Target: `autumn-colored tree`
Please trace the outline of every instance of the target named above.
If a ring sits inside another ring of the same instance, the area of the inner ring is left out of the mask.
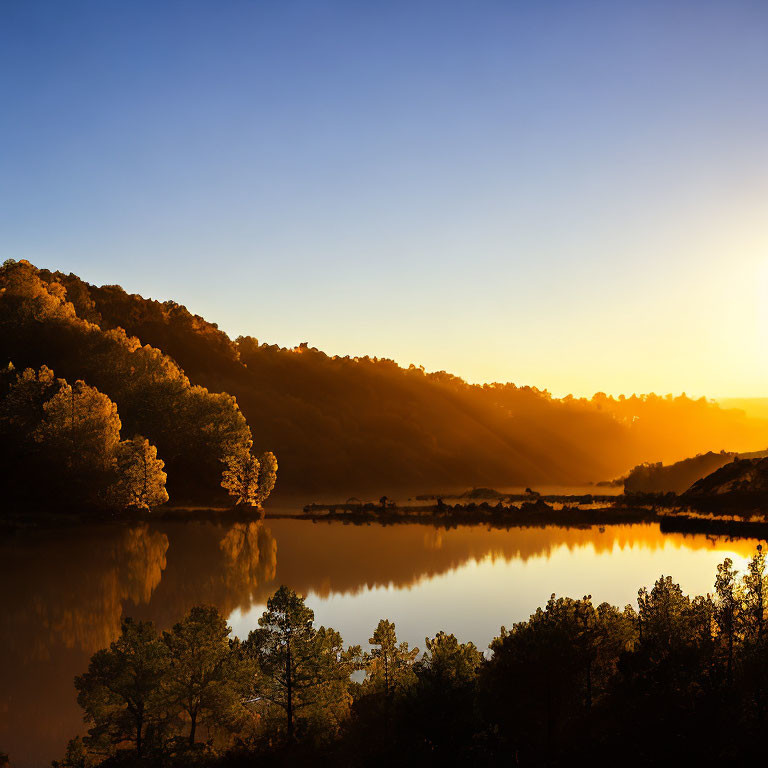
[[[116,449],[119,442],[121,425],[116,406],[107,396],[80,380],[71,385],[63,380],[59,380],[59,390],[43,405],[44,417],[33,433],[34,438],[50,456],[55,456],[58,464],[69,476],[71,482],[95,490],[104,490],[112,467]]]
[[[28,368],[19,373],[10,362],[0,377],[0,431],[18,443],[23,436],[29,436],[46,415],[42,405],[53,396],[59,385],[51,369],[44,365],[38,371]]]
[[[259,476],[260,461],[248,451],[231,454],[224,458],[225,468],[222,473],[221,486],[232,496],[236,499],[236,505],[257,506],[258,502]]]
[[[11,365],[0,377],[0,425],[2,469],[17,480],[27,499],[36,499],[38,486],[44,486],[46,495],[57,494],[64,506],[131,507],[147,509],[167,501],[163,462],[157,458],[157,449],[142,437],[120,442],[121,422],[115,405],[107,396],[82,381],[70,385],[65,379],[55,378],[52,370],[44,366],[37,372],[29,368],[17,374]],[[22,482],[25,476],[38,482]]]
[[[115,448],[115,462],[116,478],[110,489],[110,500],[116,506],[122,508],[150,509],[163,504],[169,500],[165,485],[167,476],[163,470],[164,462],[157,457],[157,449],[141,436],[136,436],[132,440],[121,441]]]
[[[169,487],[185,498],[209,498],[218,492],[222,458],[245,449],[253,443],[250,430],[232,394],[211,392],[203,386],[192,385],[177,363],[167,355],[124,331],[125,321],[101,328],[102,314],[90,295],[87,286],[76,278],[39,270],[27,262],[7,261],[0,269],[0,362],[14,361],[22,367],[49,365],[72,381],[80,378],[116,403],[128,434],[143,434],[158,447],[169,475]]]
[[[270,495],[274,488],[276,482],[278,466],[276,457],[273,452],[268,451],[263,453],[259,456],[258,486],[256,494],[256,505],[260,507]]]
[[[257,458],[248,450],[239,450],[224,457],[225,468],[222,473],[221,486],[232,496],[236,499],[236,505],[246,505],[261,510],[263,502],[268,498],[275,485],[278,465],[275,455],[271,452],[266,452]]]

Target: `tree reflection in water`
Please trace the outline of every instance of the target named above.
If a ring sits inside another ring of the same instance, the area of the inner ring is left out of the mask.
[[[214,604],[223,615],[257,613],[280,583],[320,598],[333,595],[364,596],[368,587],[396,588],[399,607],[424,612],[428,585],[437,577],[452,573],[463,579],[461,568],[470,563],[547,563],[544,583],[518,585],[518,590],[552,589],[555,575],[571,580],[578,569],[615,566],[613,582],[628,566],[627,552],[655,553],[664,563],[664,571],[683,577],[686,566],[706,576],[708,588],[713,566],[706,558],[720,558],[719,550],[746,557],[754,550],[756,541],[722,542],[702,536],[663,535],[655,524],[584,529],[548,527],[504,530],[473,526],[438,528],[415,524],[389,526],[328,524],[287,519],[231,524],[161,522],[127,527],[99,526],[41,532],[20,532],[0,540],[0,557],[5,577],[0,582],[3,617],[0,628],[0,749],[9,752],[16,768],[46,763],[61,755],[68,739],[83,728],[73,686],[74,676],[86,669],[90,655],[118,636],[121,615],[153,620],[160,629],[167,629],[196,604]],[[459,632],[455,593],[435,629]],[[524,619],[526,615],[506,615],[504,605],[493,604],[494,633],[501,622]],[[516,585],[505,582],[502,567],[483,577],[502,582],[493,588],[513,591]],[[337,626],[347,642],[353,641],[351,628],[342,621]],[[629,601],[642,583],[632,578]],[[403,638],[422,644],[423,635]],[[648,584],[660,573],[647,573]],[[378,613],[382,605],[367,606]]]
[[[13,577],[0,579],[0,604],[3,610],[0,640],[0,746],[13,757],[13,766],[45,764],[60,753],[70,736],[83,728],[73,686],[74,676],[84,670],[93,651],[106,646],[119,634],[121,617],[127,615],[154,619],[161,628],[167,628],[194,604],[204,602],[216,605],[225,615],[237,608],[248,609],[260,583],[274,578],[276,566],[276,541],[260,521],[226,526],[191,524],[81,527],[77,529],[22,533],[0,540],[0,558],[4,573]]]

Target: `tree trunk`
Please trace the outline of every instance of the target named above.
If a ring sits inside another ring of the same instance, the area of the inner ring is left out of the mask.
[[[286,709],[287,715],[287,721],[288,739],[289,743],[293,743],[293,718],[292,695],[291,657],[290,637],[286,644],[286,683],[287,705]]]
[[[142,749],[143,745],[142,742],[143,720],[143,715],[141,714],[137,717],[136,734],[136,753],[138,758],[142,758]]]
[[[196,730],[197,720],[197,710],[196,708],[190,713],[191,719],[191,725],[189,739],[190,745],[194,745],[195,741]]]
[[[732,626],[729,630],[728,643],[727,675],[728,687],[732,687],[732,676],[733,654],[733,639],[734,631]]]
[[[142,503],[146,503],[148,496],[148,478],[147,474],[148,472],[146,451],[143,447],[142,452],[143,464],[144,474],[143,472],[144,477],[142,499],[141,498]]]

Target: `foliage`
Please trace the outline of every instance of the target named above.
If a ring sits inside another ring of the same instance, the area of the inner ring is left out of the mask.
[[[268,601],[266,611],[244,645],[230,639],[225,620],[212,607],[197,607],[160,640],[150,625],[125,621],[120,639],[93,657],[88,672],[76,679],[81,701],[92,727],[84,742],[72,741],[60,766],[85,768],[107,759],[144,755],[149,761],[176,760],[186,765],[233,766],[260,762],[271,765],[446,765],[461,762],[476,765],[516,765],[613,764],[619,751],[625,764],[636,766],[673,762],[710,764],[758,757],[762,753],[766,714],[765,695],[768,664],[764,636],[766,573],[763,553],[759,549],[741,576],[728,559],[718,566],[713,596],[690,597],[667,575],[639,592],[637,609],[593,604],[590,595],[579,599],[551,597],[546,605],[493,640],[487,658],[474,646],[443,632],[427,639],[422,658],[398,642],[394,623],[382,619],[371,636],[373,650],[364,656],[359,647],[345,649],[337,631],[314,627],[313,613],[300,596],[283,586]],[[352,671],[365,666],[368,680],[360,686],[350,681]],[[206,723],[209,740],[202,744],[194,722]]]
[[[221,461],[227,456],[245,450],[251,445],[252,435],[234,397],[192,384],[177,363],[158,349],[141,342],[123,330],[127,322],[111,327],[100,327],[94,303],[81,283],[69,280],[66,287],[46,271],[37,269],[26,261],[7,261],[0,269],[0,359],[26,367],[51,366],[71,380],[85,380],[116,404],[127,433],[145,435],[158,449],[166,464],[171,496],[199,500],[214,497],[219,487]]]
[[[0,476],[8,478],[12,496],[29,501],[39,497],[41,502],[59,496],[59,506],[123,509],[131,506],[147,510],[168,500],[165,488],[166,477],[155,448],[145,439],[137,436],[132,440],[120,441],[121,422],[115,404],[104,394],[82,381],[70,385],[65,379],[55,378],[52,370],[44,365],[38,372],[28,368],[18,374],[11,366],[4,372],[0,392],[0,435],[2,439]]]
[[[136,435],[132,440],[122,441],[117,445],[115,459],[118,478],[111,488],[111,498],[115,506],[122,508],[150,509],[168,502],[168,494],[165,488],[167,474],[163,470],[164,462],[157,457],[157,449],[145,438]]]
[[[52,768],[90,768],[97,763],[93,753],[89,751],[81,737],[76,737],[68,742],[63,760],[56,760],[52,761]],[[0,762],[1,767],[3,762]]]
[[[14,360],[20,367],[50,365],[71,380],[84,379],[115,401],[128,433],[148,436],[166,462],[171,498],[202,498],[219,489],[222,459],[252,442],[256,457],[269,448],[280,456],[281,482],[293,489],[340,490],[348,495],[374,490],[430,486],[572,484],[624,475],[628,469],[650,459],[668,462],[721,447],[756,450],[765,448],[765,423],[707,400],[654,394],[611,397],[599,392],[591,398],[555,397],[545,390],[508,383],[471,385],[445,372],[428,373],[416,366],[404,368],[387,359],[330,356],[305,343],[289,350],[244,336],[233,342],[216,326],[174,302],[151,301],[114,286],[93,286],[72,275],[39,270],[24,261],[7,263],[0,276],[0,361]],[[223,388],[237,398],[213,395]],[[248,432],[240,408],[255,431]]]
[[[259,508],[264,503],[274,489],[276,483],[278,466],[276,456],[270,450],[261,454],[258,460],[259,464],[258,485],[256,496],[256,504]]]
[[[236,498],[236,504],[242,504],[252,506],[257,506],[258,502],[260,462],[249,452],[242,451],[237,453],[226,456],[224,460],[225,468],[222,473],[221,486],[232,496]]]
[[[170,716],[162,684],[169,671],[169,652],[151,623],[125,619],[122,624],[120,637],[112,643],[108,649],[98,651],[92,658],[87,672],[75,678],[75,686],[78,692],[78,702],[85,712],[86,719],[91,725],[85,744],[94,751],[110,754],[128,747],[140,758],[161,745],[169,727]]]
[[[433,639],[425,638],[426,649],[422,659],[417,662],[414,668],[419,681],[439,686],[447,686],[457,684],[464,684],[472,682],[483,659],[482,655],[473,643],[460,644],[455,635],[440,631]]]
[[[347,713],[350,701],[348,692],[353,661],[359,654],[359,649],[343,649],[341,636],[335,630],[313,627],[314,612],[305,605],[304,599],[283,585],[267,602],[267,609],[259,620],[259,629],[252,631],[245,644],[245,650],[258,666],[256,692],[266,703],[264,714],[269,724],[284,732],[289,743],[298,736],[325,731],[333,734]]]
[[[413,664],[419,652],[418,648],[410,649],[408,642],[402,642],[398,644],[397,640],[395,624],[386,619],[381,619],[368,643],[374,647],[365,657],[365,666],[367,674],[366,688],[382,692],[387,696],[392,695],[397,689],[409,686],[414,680]]]
[[[163,637],[169,653],[170,667],[166,675],[166,692],[171,705],[183,712],[189,723],[189,742],[194,745],[199,724],[207,726],[209,733],[217,727],[233,730],[242,724],[246,718],[243,702],[248,686],[249,667],[232,648],[229,639],[231,629],[215,607],[209,606],[196,606]]]

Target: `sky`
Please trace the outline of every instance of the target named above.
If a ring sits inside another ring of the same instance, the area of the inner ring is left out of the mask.
[[[628,2],[441,0],[227,2],[0,0],[0,259],[21,259],[162,300],[173,298],[228,332],[290,347],[305,341],[331,354],[379,356],[455,373],[471,381],[510,381],[547,388],[555,394],[669,392],[713,396],[766,396],[768,384],[768,6],[764,1]]]

